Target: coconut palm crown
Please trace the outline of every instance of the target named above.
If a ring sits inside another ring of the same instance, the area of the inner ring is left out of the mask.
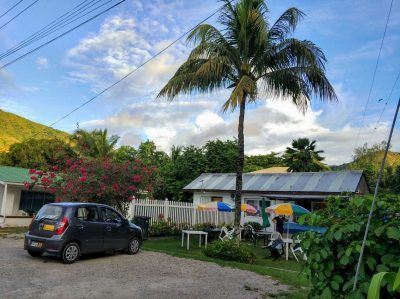
[[[187,39],[194,47],[189,56],[159,93],[158,97],[162,96],[172,100],[179,94],[200,93],[211,92],[223,88],[231,89],[231,94],[222,107],[223,111],[239,109],[238,134],[238,151],[235,199],[236,211],[234,224],[238,234],[240,221],[240,207],[242,191],[242,176],[244,160],[244,117],[246,104],[271,97],[292,101],[301,111],[306,111],[312,99],[317,98],[323,100],[337,100],[336,95],[332,86],[325,75],[325,68],[326,58],[323,52],[313,43],[307,40],[299,40],[291,36],[304,15],[298,8],[290,8],[283,13],[271,27],[268,21],[268,8],[263,0],[240,0],[236,2],[225,0],[220,12],[219,18],[220,30],[209,24],[203,24],[196,27],[189,35]]]

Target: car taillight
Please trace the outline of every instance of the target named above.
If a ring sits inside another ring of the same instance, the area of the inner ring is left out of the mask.
[[[35,215],[33,218],[32,216],[32,219],[29,225],[28,230],[31,231],[32,229],[33,224],[35,219]]]
[[[68,225],[68,220],[65,216],[57,225],[56,227],[55,234],[59,235],[60,234],[61,234],[67,229]]]

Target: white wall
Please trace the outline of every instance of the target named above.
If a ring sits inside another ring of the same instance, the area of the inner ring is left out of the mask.
[[[5,186],[1,184],[0,185],[0,215],[2,215],[3,211],[2,212],[3,197]]]

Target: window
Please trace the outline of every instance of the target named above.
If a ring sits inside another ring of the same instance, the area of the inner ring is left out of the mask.
[[[97,208],[96,207],[88,206],[86,207],[81,207],[77,209],[74,216],[82,221],[97,221],[99,220]]]
[[[49,193],[32,191],[22,190],[20,199],[19,210],[23,210],[24,211],[30,215],[37,213],[41,208],[43,205],[54,202],[54,195]]]
[[[101,208],[103,219],[105,222],[114,223],[122,223],[122,219],[121,216],[114,211],[107,208]]]
[[[212,196],[211,199],[212,202],[222,202],[223,201],[223,197],[220,197]]]
[[[63,212],[63,208],[61,206],[53,205],[49,205],[42,207],[39,212],[36,216],[36,219],[39,220],[45,218],[51,220],[58,220],[60,219]]]
[[[211,197],[209,196],[200,196],[200,198],[199,203],[202,204],[207,203],[211,201]]]
[[[250,199],[245,199],[245,203],[246,203],[254,207],[257,211],[257,213],[255,214],[247,214],[250,216],[259,216],[259,217],[261,216],[260,209],[260,199],[248,198]]]

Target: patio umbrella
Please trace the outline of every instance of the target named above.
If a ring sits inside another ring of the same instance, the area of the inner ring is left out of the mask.
[[[282,204],[277,204],[266,208],[266,211],[275,213],[276,215],[293,216],[293,215],[298,216],[304,215],[310,213],[308,210],[298,205],[290,203],[280,203]],[[286,260],[288,260],[288,250],[289,246],[287,242],[286,243]],[[287,239],[289,234],[289,229],[290,223],[288,223],[287,226]]]
[[[213,211],[228,212],[232,212],[234,209],[234,207],[226,203],[222,202],[208,202],[210,203],[200,204],[197,206],[197,210],[204,211]]]
[[[264,198],[261,201],[261,214],[263,222],[263,224],[262,224],[264,228],[269,227],[270,227],[270,224],[268,216],[266,210],[267,206],[266,208],[266,202]]]
[[[251,205],[249,204],[242,204],[241,207],[241,211],[244,212],[248,213],[249,214],[255,214],[257,213],[257,209]]]
[[[303,207],[295,204],[289,203],[280,203],[282,204],[277,204],[266,208],[266,211],[270,213],[272,212],[276,214],[276,215],[293,216],[291,215],[299,216],[304,215],[310,213],[310,211],[309,211]]]

